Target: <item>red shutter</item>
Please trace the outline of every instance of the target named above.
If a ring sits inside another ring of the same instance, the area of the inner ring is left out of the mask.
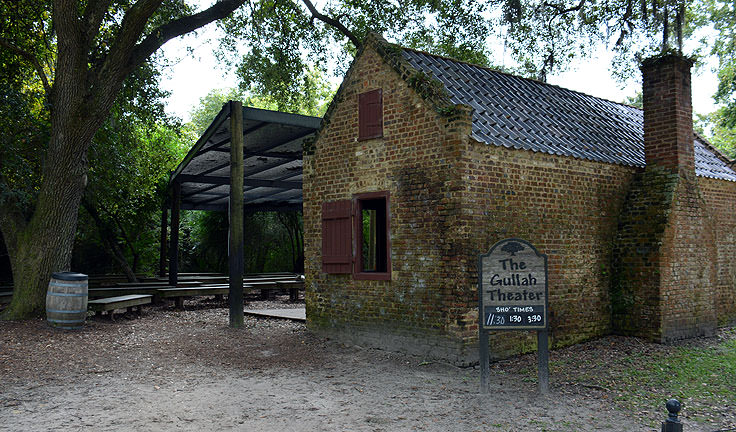
[[[375,138],[383,136],[383,119],[382,92],[381,88],[367,92],[358,95],[359,125],[359,140]]]
[[[322,206],[322,270],[326,273],[352,273],[352,226],[351,222],[352,208],[351,200],[342,200],[344,201],[325,202]]]

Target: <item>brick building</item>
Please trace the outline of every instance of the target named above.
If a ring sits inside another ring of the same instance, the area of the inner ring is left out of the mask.
[[[736,175],[729,160],[692,131],[689,60],[678,57],[664,57],[644,63],[644,111],[546,84],[388,44],[378,36],[371,36],[356,57],[326,115],[314,142],[305,149],[303,193],[308,327],[351,343],[407,352],[463,363],[477,361],[477,256],[503,237],[525,238],[549,257],[549,323],[553,347],[566,345],[612,333],[642,336],[662,342],[712,333],[717,325],[736,322]],[[491,354],[496,357],[534,349],[536,341],[530,332],[504,332],[491,335]]]

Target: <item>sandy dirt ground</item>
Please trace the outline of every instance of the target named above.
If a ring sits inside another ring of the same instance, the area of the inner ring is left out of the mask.
[[[246,317],[245,329],[228,329],[228,311],[224,304],[188,304],[185,311],[173,311],[170,305],[144,309],[143,318],[110,320],[91,318],[83,330],[68,332],[49,328],[44,321],[0,322],[0,431],[218,431],[222,430],[255,431],[650,431],[660,429],[654,418],[662,420],[665,413],[632,416],[615,409],[601,389],[567,385],[553,376],[550,396],[536,396],[535,359],[532,355],[492,364],[492,394],[480,395],[478,368],[464,368],[380,350],[346,346],[311,335],[300,322]],[[703,431],[695,424],[687,426],[687,432]]]

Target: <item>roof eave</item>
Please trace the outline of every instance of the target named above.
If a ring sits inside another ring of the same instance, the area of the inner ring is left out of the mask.
[[[230,102],[226,102],[220,111],[213,120],[211,124],[207,128],[204,133],[192,147],[174,172],[170,175],[169,184],[169,188],[173,183],[177,177],[189,163],[199,152],[202,148],[221,125],[230,115],[231,106]]]

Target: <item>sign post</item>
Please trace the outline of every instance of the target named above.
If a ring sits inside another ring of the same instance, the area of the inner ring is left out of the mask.
[[[478,272],[479,276],[479,346],[481,377],[481,393],[487,393],[490,373],[489,359],[488,332],[492,330],[537,330],[538,344],[538,366],[539,388],[541,394],[547,394],[549,387],[549,379],[548,320],[547,315],[548,305],[547,256],[539,253],[531,243],[521,239],[512,238],[500,241],[493,245],[487,254],[479,256]]]

